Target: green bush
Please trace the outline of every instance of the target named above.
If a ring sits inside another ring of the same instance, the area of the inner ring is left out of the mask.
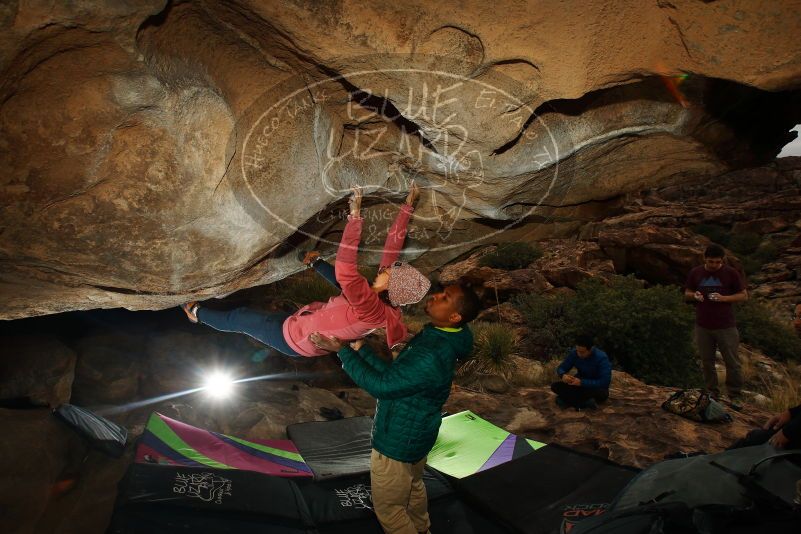
[[[516,336],[507,326],[499,323],[475,322],[471,326],[474,336],[474,344],[471,356],[460,368],[459,375],[483,375],[496,374],[508,379],[512,366],[511,356],[516,355]]]
[[[542,348],[547,356],[561,356],[567,348],[571,346],[575,337],[578,333],[576,325],[572,322],[574,297],[561,293],[554,296],[548,296],[533,293],[518,296],[512,301],[524,316],[531,332],[529,338],[532,344]]]
[[[693,229],[695,233],[703,235],[715,243],[725,247],[728,246],[730,238],[730,229],[720,225],[714,224],[705,224],[696,225]]]
[[[753,232],[743,232],[735,234],[730,237],[728,247],[738,255],[749,255],[755,252],[762,241],[762,236]]]
[[[303,306],[312,302],[325,302],[331,297],[340,293],[340,291],[312,270],[306,270],[274,283],[275,292],[275,296],[280,299],[287,299],[299,306]]]
[[[794,331],[789,324],[789,316],[786,324],[775,318],[771,311],[757,301],[749,300],[735,306],[735,313],[741,341],[757,348],[771,358],[785,360],[791,359],[796,360],[801,360],[801,340],[796,336]]]
[[[740,259],[744,272],[748,275],[752,275],[758,272],[761,268],[764,262],[752,256],[742,256]]]
[[[525,268],[534,261],[542,256],[542,252],[538,247],[522,242],[506,243],[498,245],[496,250],[482,257],[479,262],[480,265],[495,268],[511,270]]]
[[[779,252],[779,248],[772,240],[767,240],[759,244],[755,250],[748,254],[740,257],[743,268],[746,274],[750,275],[754,274],[760,270],[764,264],[772,262],[778,257]],[[744,245],[737,245],[749,247],[753,244],[749,242]],[[751,238],[747,238],[749,241]]]
[[[574,335],[580,331],[592,333],[596,339],[596,345],[606,351],[612,360],[624,370],[649,383],[676,386],[695,386],[701,383],[700,369],[692,342],[693,312],[684,302],[681,293],[674,288],[662,286],[643,288],[634,277],[618,277],[607,286],[597,280],[592,279],[582,282],[573,296],[550,298],[537,295],[524,295],[517,297],[516,304],[525,317],[533,333],[534,342],[543,346],[552,354],[564,355],[573,343]]]
[[[325,302],[331,297],[337,295],[341,292],[312,269],[307,269],[274,283],[275,293],[276,298],[289,300],[299,306],[303,306],[311,302]],[[378,266],[360,266],[358,270],[371,284],[377,274]]]
[[[779,248],[773,241],[769,240],[762,243],[756,251],[752,255],[755,259],[759,260],[761,264],[769,263],[774,261],[777,259],[779,252]]]

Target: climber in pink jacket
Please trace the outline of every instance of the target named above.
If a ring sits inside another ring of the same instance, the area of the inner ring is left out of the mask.
[[[390,348],[406,338],[407,330],[401,319],[400,306],[420,302],[430,287],[430,281],[412,266],[397,261],[406,236],[407,227],[419,190],[413,181],[409,193],[387,236],[378,274],[372,285],[358,271],[357,256],[363,222],[361,215],[361,190],[355,189],[350,202],[351,208],[336,256],[334,278],[343,292],[325,302],[312,302],[291,315],[284,313],[267,313],[245,308],[239,308],[226,312],[202,308],[194,301],[182,306],[190,321],[203,323],[221,331],[244,333],[287,355],[309,357],[325,355],[326,351],[315,346],[309,339],[309,335],[316,332],[350,341],[362,338],[377,328],[385,328],[387,343]]]

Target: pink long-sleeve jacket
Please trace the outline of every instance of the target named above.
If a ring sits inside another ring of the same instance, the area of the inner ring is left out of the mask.
[[[283,323],[283,333],[287,344],[299,354],[308,357],[325,355],[327,351],[318,348],[308,339],[311,333],[316,332],[348,341],[362,338],[376,328],[386,328],[387,344],[391,347],[406,338],[408,332],[402,321],[400,310],[382,301],[367,281],[358,271],[357,256],[363,222],[362,218],[349,217],[336,255],[335,268],[336,278],[342,289],[342,293],[325,303],[313,302],[301,308]],[[387,235],[380,267],[387,267],[397,260],[406,236],[407,228],[413,207],[404,203]]]

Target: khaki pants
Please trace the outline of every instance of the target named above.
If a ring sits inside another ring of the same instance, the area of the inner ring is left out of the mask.
[[[414,534],[427,532],[430,526],[426,491],[422,479],[426,458],[412,464],[400,462],[387,457],[373,449],[371,455],[371,490],[375,513],[386,534]]]
[[[740,394],[743,383],[741,368],[741,362],[738,354],[739,340],[739,334],[736,327],[721,329],[708,329],[695,325],[695,339],[702,363],[706,388],[715,395],[720,395],[718,379],[715,367],[715,355],[716,349],[720,351],[726,367],[726,384],[728,395],[735,397]]]

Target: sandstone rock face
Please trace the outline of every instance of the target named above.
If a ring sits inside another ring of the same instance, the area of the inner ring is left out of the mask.
[[[683,284],[690,268],[701,263],[703,252],[712,239],[697,232],[703,227],[715,227],[734,249],[736,240],[753,237],[755,252],[770,250],[772,259],[763,259],[751,268],[746,278],[751,296],[766,302],[773,307],[782,321],[787,321],[789,306],[801,298],[801,241],[801,158],[788,158],[766,167],[732,172],[697,184],[674,185],[654,189],[628,206],[627,213],[586,225],[581,232],[582,238],[596,240],[605,254],[612,258],[617,273],[632,273],[653,283],[668,283]],[[745,269],[746,254],[730,251],[726,256],[729,264],[741,271]]]
[[[299,269],[292,249],[307,240],[332,248],[349,187],[363,184],[371,194],[365,244],[375,249],[410,178],[425,186],[409,240],[422,262],[436,267],[510,225],[539,239],[572,235],[589,214],[604,215],[624,194],[665,183],[690,182],[774,157],[800,116],[792,105],[801,77],[800,10],[793,2],[671,2],[471,3],[459,9],[420,0],[395,6],[345,2],[118,2],[100,1],[46,4],[11,1],[0,8],[0,164],[6,171],[0,181],[0,318],[15,318],[76,309],[107,308],[158,309],[279,279]]]
[[[0,399],[26,399],[35,405],[55,407],[70,401],[73,382],[75,374],[76,354],[56,338],[48,336],[19,335],[9,338],[3,338],[4,355],[0,360]]]
[[[104,533],[109,524],[115,501],[118,483],[122,478],[131,460],[129,455],[119,459],[112,459],[102,453],[88,449],[85,440],[76,432],[54,417],[49,410],[12,410],[0,409],[0,424],[6,430],[0,444],[0,499],[3,509],[0,519],[0,531],[5,533],[60,532],[68,534]]]
[[[727,262],[744,275],[751,298],[767,306],[776,321],[789,325],[792,311],[801,298],[801,158],[787,158],[765,167],[731,172],[698,184],[670,185],[631,195],[604,219],[585,223],[573,238],[537,240],[536,245],[544,254],[525,268],[508,271],[481,266],[481,259],[495,248],[484,247],[469,254],[465,259],[451,263],[441,269],[440,281],[468,280],[482,289],[485,309],[481,319],[514,325],[521,324],[508,301],[518,294],[536,293],[550,295],[573,291],[581,281],[592,278],[606,280],[615,275],[634,275],[641,284],[683,286],[689,271],[703,262],[703,251],[714,240],[736,249],[727,251]],[[525,353],[539,356],[537,347],[524,345],[529,338],[525,329],[520,329]],[[512,232],[507,239],[527,241],[530,235]]]
[[[137,346],[139,341],[132,336],[116,333],[96,333],[80,339],[77,344],[78,359],[75,381],[73,387],[75,403],[81,406],[93,406],[128,402],[138,395],[143,356],[142,351]]]

